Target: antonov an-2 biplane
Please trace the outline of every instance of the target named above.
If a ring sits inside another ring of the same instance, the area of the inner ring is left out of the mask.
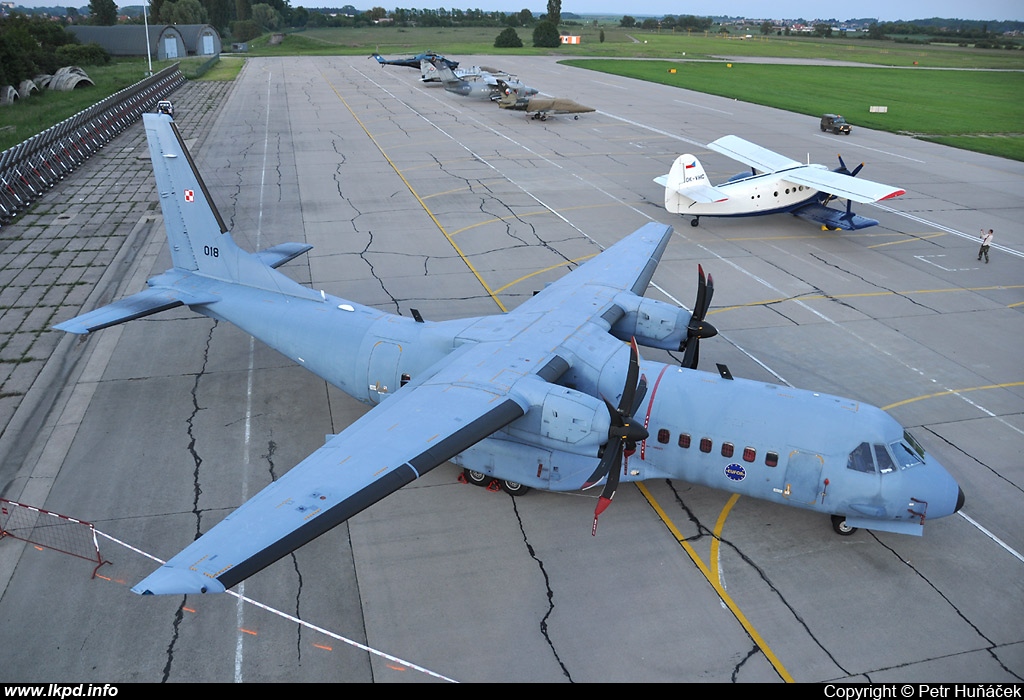
[[[840,167],[833,171],[821,164],[804,164],[733,135],[728,135],[708,144],[708,148],[750,166],[751,171],[737,174],[719,185],[712,185],[698,159],[693,154],[685,154],[677,158],[669,173],[653,180],[664,187],[665,209],[670,212],[692,216],[691,226],[698,226],[700,217],[743,217],[782,213],[790,213],[818,224],[825,230],[855,230],[877,225],[877,220],[857,215],[851,211],[852,202],[871,203],[903,195],[905,190],[856,177],[863,166],[863,162],[851,172],[839,156]],[[829,202],[836,198],[848,200],[845,211],[828,207]]]
[[[697,371],[698,342],[717,333],[706,320],[714,285],[700,270],[694,313],[643,296],[673,232],[668,225],[648,223],[506,314],[441,322],[399,316],[305,287],[274,269],[310,249],[306,244],[283,244],[251,254],[235,245],[170,116],[146,113],[144,121],[174,267],[148,281],[148,289],[57,325],[58,329],[83,334],[181,305],[212,318],[230,322],[373,408],[132,588],[139,594],[222,592],[450,459],[463,468],[472,483],[499,483],[515,495],[531,488],[570,491],[600,486],[592,528],[623,480],[679,479],[832,515],[837,531],[847,533],[858,527],[920,535],[925,522],[960,510],[965,497],[953,477],[886,412],[857,401],[732,377],[724,368],[717,375]],[[683,352],[683,367],[642,360],[637,345]]]

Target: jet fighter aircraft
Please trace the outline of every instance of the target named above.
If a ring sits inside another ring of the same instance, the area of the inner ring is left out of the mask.
[[[851,211],[852,202],[869,203],[904,195],[905,190],[855,177],[863,166],[863,162],[851,172],[839,156],[840,167],[833,171],[820,164],[804,164],[730,134],[711,143],[706,147],[751,166],[751,172],[739,173],[720,185],[711,185],[699,160],[691,154],[685,154],[676,159],[669,173],[653,180],[664,187],[665,208],[670,212],[691,215],[690,226],[698,226],[700,217],[744,217],[788,212],[821,225],[823,230],[854,230],[877,225],[877,220],[857,215]],[[845,198],[847,202],[845,212],[826,206],[834,198]]]
[[[649,222],[506,314],[439,322],[398,316],[300,285],[275,269],[311,248],[303,244],[284,244],[254,253],[245,252],[233,241],[170,115],[143,115],[173,267],[148,281],[148,289],[55,326],[80,335],[182,305],[208,317],[232,323],[354,397],[375,407],[220,522],[131,589],[140,595],[222,592],[450,459],[476,483],[498,482],[514,494],[532,488],[565,491],[601,487],[591,531],[623,480],[678,479],[832,515],[836,530],[847,533],[858,527],[921,535],[924,522],[959,511],[965,498],[953,477],[886,412],[858,401],[698,371],[698,342],[717,333],[705,319],[713,294],[713,280],[698,269],[698,295],[693,313],[643,295],[672,236],[672,227]],[[682,367],[642,359],[638,345],[683,352]]]
[[[421,62],[421,81],[440,80],[446,91],[466,97],[488,99],[495,101],[502,97],[510,86],[528,95],[537,95],[537,90],[525,85],[507,73],[491,68],[474,67],[454,70],[443,62],[431,59]]]
[[[526,112],[532,119],[546,121],[549,115],[573,114],[575,119],[579,118],[579,113],[587,113],[597,111],[593,108],[585,106],[566,98],[553,98],[525,95],[513,86],[499,81],[503,96],[497,100],[499,108]]]

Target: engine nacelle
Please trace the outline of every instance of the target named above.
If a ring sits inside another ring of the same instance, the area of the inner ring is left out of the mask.
[[[515,440],[550,450],[557,450],[587,456],[596,456],[601,448],[608,440],[611,421],[608,409],[602,400],[576,390],[558,385],[538,382],[536,389],[530,397],[531,406],[526,414],[509,425],[505,430]]]
[[[617,295],[615,303],[626,312],[609,330],[617,338],[627,342],[633,337],[639,345],[671,351],[679,351],[687,336],[687,327],[691,317],[690,312],[671,304],[643,297],[630,293]]]

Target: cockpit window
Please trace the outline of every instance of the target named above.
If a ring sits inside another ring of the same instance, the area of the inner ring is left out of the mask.
[[[911,446],[918,455],[923,462],[925,455],[925,451],[909,432],[904,431],[904,441]]]
[[[900,468],[906,468],[915,466],[923,463],[922,455],[915,451],[908,443],[901,441],[889,444],[897,463]]]
[[[880,473],[885,474],[889,473],[895,470],[895,465],[884,444],[875,444],[874,447],[875,457]]]
[[[862,443],[849,454],[847,468],[857,471],[868,473],[873,473],[875,471],[871,453],[871,446],[866,442]]]

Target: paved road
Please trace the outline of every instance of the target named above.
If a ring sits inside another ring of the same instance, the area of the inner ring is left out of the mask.
[[[94,580],[88,562],[0,540],[1,681],[780,681],[1020,681],[1024,674],[1024,538],[1017,523],[1024,473],[1020,340],[1024,289],[1024,165],[861,129],[853,138],[819,134],[815,119],[570,68],[541,57],[517,59],[516,69],[531,86],[596,107],[595,114],[536,122],[417,83],[415,72],[356,58],[251,59],[232,89],[193,82],[176,94],[176,118],[235,237],[249,250],[301,239],[317,248],[285,269],[301,282],[393,311],[439,319],[510,309],[573,264],[651,220],[674,223],[677,231],[650,295],[691,306],[698,262],[716,277],[713,321],[723,334],[704,346],[701,367],[724,361],[736,375],[828,391],[889,408],[959,479],[968,497],[965,515],[929,523],[923,538],[864,532],[837,538],[823,517],[671,481],[622,489],[596,538],[590,536],[593,495],[531,493],[519,500],[458,483],[456,469],[444,466],[242,584],[251,605],[231,596],[139,598],[127,588],[244,500],[360,415],[363,408],[234,330],[182,310],[103,331],[82,342],[45,330],[50,323],[140,287],[168,264],[140,129],[134,128],[52,193],[17,225],[1,230],[7,304],[0,329],[39,363],[8,361],[2,495],[97,523],[106,564]],[[866,161],[865,176],[906,187],[906,197],[864,210],[882,225],[852,234],[824,232],[790,216],[688,223],[664,212],[654,179],[683,151],[698,154],[715,181],[742,169],[701,145],[732,132],[798,159]],[[975,261],[980,226],[996,228],[998,246],[989,265]]]

